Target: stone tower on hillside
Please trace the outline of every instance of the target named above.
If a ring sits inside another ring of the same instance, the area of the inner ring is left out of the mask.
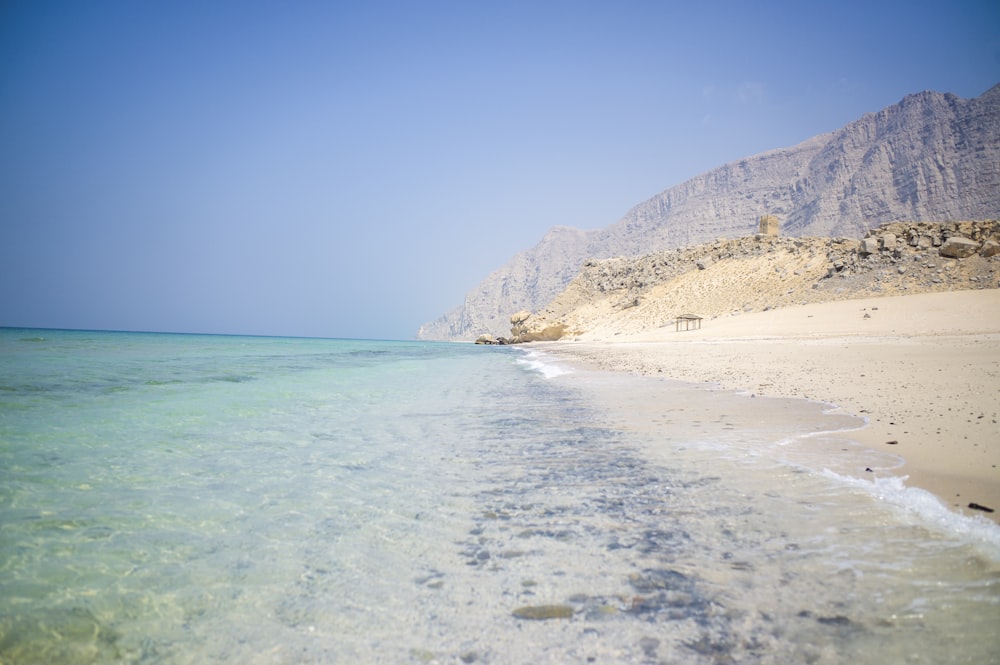
[[[764,215],[760,217],[759,226],[759,234],[764,235],[773,235],[775,236],[779,234],[779,221],[777,217],[772,215]]]

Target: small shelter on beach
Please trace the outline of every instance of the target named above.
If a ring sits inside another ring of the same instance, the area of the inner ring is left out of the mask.
[[[682,314],[677,317],[675,321],[675,331],[682,331],[682,325],[684,330],[699,329],[701,328],[702,317],[692,314]]]

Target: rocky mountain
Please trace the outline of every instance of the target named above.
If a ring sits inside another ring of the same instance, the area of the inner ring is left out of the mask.
[[[893,222],[868,231],[861,240],[838,237],[798,237],[758,234],[636,256],[586,261],[577,276],[543,309],[532,313],[520,312],[511,317],[513,342],[565,339],[610,340],[617,335],[675,327],[678,317],[691,312],[705,319],[788,306],[849,299],[947,291],[1000,288],[1000,220],[937,223]]]
[[[584,231],[567,227],[552,228],[535,247],[520,253],[481,282],[456,309],[419,328],[419,339],[473,339],[482,333],[506,333],[511,313],[521,310],[535,311],[553,299],[574,277],[585,260],[637,255],[695,245],[717,239],[747,236],[754,232],[761,214],[778,216],[783,236],[837,236],[859,239],[869,230],[889,222],[904,220],[924,221],[998,218],[1000,214],[1000,88],[999,84],[975,99],[963,99],[949,93],[925,92],[912,95],[876,113],[870,113],[836,131],[815,137],[794,146],[766,152],[722,166],[664,191],[631,209],[619,222],[600,230]]]

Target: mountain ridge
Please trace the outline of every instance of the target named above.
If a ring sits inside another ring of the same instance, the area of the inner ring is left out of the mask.
[[[1000,84],[974,99],[962,99],[950,93],[926,91],[908,95],[898,103],[865,115],[839,129],[815,136],[790,147],[770,150],[724,164],[665,190],[632,207],[618,222],[598,230],[582,230],[567,226],[552,227],[535,246],[518,253],[467,293],[461,306],[420,327],[418,339],[473,339],[481,333],[506,332],[511,313],[522,310],[534,311],[546,305],[575,277],[584,261],[669,250],[752,233],[761,214],[779,217],[783,236],[839,236],[858,239],[881,224],[904,220],[990,219],[1000,215]]]

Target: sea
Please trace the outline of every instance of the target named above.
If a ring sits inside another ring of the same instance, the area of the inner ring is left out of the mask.
[[[0,664],[119,663],[193,664],[412,663],[820,663],[1000,663],[1000,527],[980,515],[959,515],[891,473],[901,460],[854,445],[849,433],[865,424],[826,405],[802,400],[773,400],[622,373],[597,372],[536,348],[444,343],[13,329],[0,329]]]

